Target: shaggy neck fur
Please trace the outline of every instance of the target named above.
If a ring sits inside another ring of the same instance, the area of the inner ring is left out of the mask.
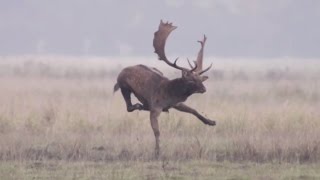
[[[192,87],[190,87],[190,83],[189,85],[183,78],[176,78],[178,79],[169,80],[167,84],[166,89],[168,94],[173,97],[177,97],[177,98],[182,100],[183,101],[187,99],[187,98],[195,92],[192,91]]]

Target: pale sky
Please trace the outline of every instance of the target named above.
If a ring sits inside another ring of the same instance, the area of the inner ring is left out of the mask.
[[[154,56],[152,44],[153,33],[157,30],[160,19],[172,22],[178,27],[168,38],[167,53],[183,56],[195,55],[200,47],[196,41],[201,39],[204,33],[208,38],[205,53],[210,56],[233,57],[283,57],[320,58],[320,0],[0,0],[0,55],[48,54],[69,55],[116,56]]]

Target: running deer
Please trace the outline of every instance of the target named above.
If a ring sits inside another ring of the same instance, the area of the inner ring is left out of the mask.
[[[202,41],[200,41],[201,47],[197,59],[194,63],[194,66],[189,62],[191,69],[184,68],[177,65],[178,57],[173,63],[168,60],[165,53],[165,46],[167,38],[171,32],[177,28],[170,23],[161,21],[159,27],[158,31],[154,33],[154,37],[153,44],[155,51],[158,56],[159,60],[163,61],[168,65],[182,72],[182,77],[170,80],[163,75],[160,71],[155,68],[142,65],[137,65],[124,68],[118,76],[117,81],[114,87],[114,92],[120,89],[126,104],[127,110],[129,112],[136,110],[143,110],[150,111],[150,118],[151,124],[155,137],[155,155],[157,159],[159,157],[160,149],[159,145],[160,141],[159,138],[160,134],[158,122],[158,117],[162,111],[167,112],[171,108],[184,112],[192,114],[205,124],[212,126],[216,125],[216,122],[205,117],[194,109],[184,104],[188,97],[195,93],[203,93],[207,91],[203,83],[209,77],[201,75],[212,67],[212,63],[207,69],[202,69],[203,52],[206,39],[206,35]],[[132,104],[131,99],[131,93],[133,93],[141,103]]]

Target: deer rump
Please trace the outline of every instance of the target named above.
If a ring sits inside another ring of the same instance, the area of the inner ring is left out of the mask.
[[[146,65],[137,65],[133,66],[127,67],[122,70],[118,76],[117,81],[115,85],[114,92],[118,90],[120,87],[122,94],[124,94],[126,98],[128,96],[125,94],[129,94],[133,93],[142,104],[144,108],[143,110],[149,110],[150,108],[151,103],[150,102],[155,94],[156,90],[159,89],[161,82],[168,79],[162,75],[162,73],[154,68],[145,66]]]

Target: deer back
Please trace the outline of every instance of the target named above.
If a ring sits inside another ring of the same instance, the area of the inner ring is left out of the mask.
[[[154,95],[156,91],[161,87],[159,87],[163,82],[164,81],[168,81],[168,79],[162,75],[162,73],[158,70],[154,68],[145,66],[146,65],[137,65],[135,66],[131,66],[124,69],[123,69],[119,75],[117,80],[120,88],[125,88],[131,90],[139,100],[144,102],[146,101],[150,101]]]

